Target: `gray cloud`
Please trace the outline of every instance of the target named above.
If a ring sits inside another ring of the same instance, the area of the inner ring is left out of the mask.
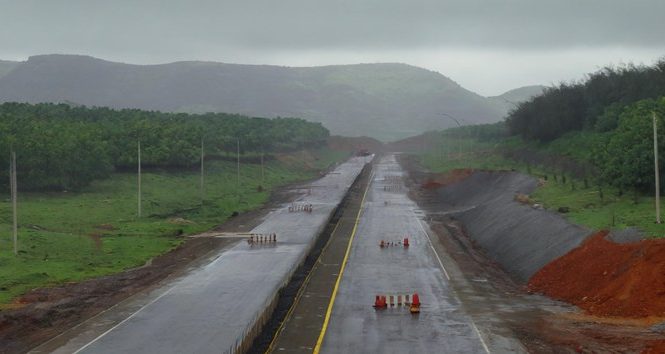
[[[665,22],[661,19],[665,11],[665,2],[661,0],[458,0],[454,1],[432,0],[244,0],[237,1],[96,0],[0,0],[0,24],[0,58],[23,58],[29,55],[54,52],[90,54],[121,61],[150,63],[189,59],[203,59],[224,61],[280,63],[290,55],[294,62],[302,63],[298,56],[321,57],[320,53],[356,53],[356,59],[371,58],[381,60],[380,53],[402,53],[404,60],[398,55],[389,55],[391,61],[407,61],[416,52],[486,52],[507,53],[567,51],[573,48],[593,49],[622,48],[626,54],[632,51],[656,51],[665,49]],[[599,65],[622,58],[598,58]],[[336,56],[353,60],[353,55]]]

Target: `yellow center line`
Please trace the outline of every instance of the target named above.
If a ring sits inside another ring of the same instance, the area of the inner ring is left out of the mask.
[[[317,354],[320,352],[323,340],[325,336],[329,323],[338,288],[342,278],[356,232],[365,199],[370,186],[372,184],[374,173],[372,172],[362,198],[358,212],[355,221],[354,225],[340,269],[326,313],[321,331],[313,351],[313,354]]]
[[[309,273],[301,285],[292,305],[289,309],[283,320],[278,328],[265,353],[266,354],[270,353],[274,350],[274,346],[284,327],[284,326],[289,320],[296,306],[299,302],[308,284],[313,273],[314,273],[320,262],[321,258],[330,244],[334,236],[341,221],[341,217],[337,222],[326,244],[322,249],[320,254]]]

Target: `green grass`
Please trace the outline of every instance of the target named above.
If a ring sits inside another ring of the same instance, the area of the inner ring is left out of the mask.
[[[148,172],[143,174],[142,187],[143,218],[137,218],[136,174],[119,172],[108,179],[97,181],[80,192],[38,193],[19,193],[19,255],[13,256],[11,238],[11,211],[7,195],[1,195],[0,214],[0,305],[5,305],[31,288],[54,285],[113,273],[144,264],[148,260],[175,247],[184,241],[182,234],[199,233],[223,222],[235,211],[241,212],[257,208],[266,202],[273,187],[316,177],[318,170],[344,158],[346,154],[323,149],[302,155],[303,159],[288,157],[266,163],[264,179],[262,183],[260,165],[242,164],[240,169],[241,181],[238,194],[235,162],[212,161],[206,166],[205,181],[205,196],[202,204],[199,186],[200,177],[197,172]]]
[[[446,172],[454,169],[467,168],[492,170],[513,169],[519,167],[515,161],[506,159],[499,155],[496,150],[503,142],[490,141],[482,142],[470,138],[454,139],[447,139],[443,140],[430,137],[427,145],[428,149],[425,153],[421,152],[418,156],[425,167],[434,172]]]
[[[640,196],[636,203],[634,195],[626,195],[618,196],[615,189],[603,190],[603,200],[601,200],[599,190],[593,187],[585,188],[583,182],[568,180],[566,184],[556,183],[550,180],[543,186],[537,189],[531,197],[536,201],[542,203],[547,209],[556,210],[560,207],[570,207],[570,212],[564,215],[572,222],[595,230],[602,229],[623,229],[629,227],[636,227],[644,232],[648,237],[659,238],[665,236],[665,225],[655,223],[655,197]],[[571,183],[575,183],[576,187],[573,192]]]
[[[572,222],[594,230],[605,229],[623,229],[629,227],[635,227],[645,232],[648,237],[665,237],[665,224],[655,224],[655,198],[651,196],[638,196],[637,203],[634,195],[626,194],[619,196],[616,189],[604,187],[602,200],[597,186],[567,177],[566,183],[562,183],[559,171],[557,181],[553,180],[553,172],[541,166],[531,166],[501,157],[496,148],[508,146],[517,147],[524,146],[522,142],[512,139],[500,142],[479,142],[472,139],[464,139],[445,142],[430,143],[430,150],[418,155],[425,167],[434,172],[445,172],[453,169],[468,168],[491,170],[515,170],[539,177],[548,176],[547,181],[530,196],[535,203],[539,203],[549,210],[556,211],[561,207],[568,207],[570,211],[564,215]],[[550,146],[540,147],[549,151],[563,151],[565,144],[560,142]],[[564,138],[568,140],[578,141],[581,137],[572,135]],[[460,143],[462,144],[462,155],[458,154]]]

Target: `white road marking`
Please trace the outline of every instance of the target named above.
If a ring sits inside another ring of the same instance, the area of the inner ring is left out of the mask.
[[[483,338],[483,336],[482,334],[476,325],[473,320],[471,320],[471,324],[477,334],[480,339],[482,345],[486,352],[487,353],[489,354],[490,352],[490,351]]]
[[[451,279],[442,262],[435,248],[434,247],[429,234],[425,229],[420,218],[418,218],[413,211],[414,217],[418,220],[418,224],[423,232],[427,237],[430,247],[438,261],[438,262],[446,277],[450,281]],[[470,315],[469,318],[470,322],[474,330],[478,336],[483,347],[486,353],[490,354],[490,351],[484,339],[482,334],[471,317]]]
[[[171,292],[176,286],[173,286],[165,292],[145,305],[125,319],[103,333],[79,349],[72,354],[77,354],[79,353],[109,333],[129,320],[146,308],[154,303]]]
[[[427,236],[428,242],[437,260],[447,279],[448,280],[450,281],[451,279],[440,258],[434,247],[430,237],[426,230],[425,229],[422,224],[422,221],[414,214],[414,219],[415,217],[417,221],[418,219],[418,224],[425,235]]]

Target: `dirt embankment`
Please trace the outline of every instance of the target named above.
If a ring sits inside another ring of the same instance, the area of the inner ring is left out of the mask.
[[[573,303],[591,315],[642,318],[654,317],[665,318],[665,240],[646,240],[638,242],[619,244],[606,239],[607,231],[600,231],[577,248],[548,264],[532,277],[529,283],[529,290],[546,294],[551,297]]]
[[[474,287],[487,286],[484,293],[509,295],[500,306],[487,310],[500,314],[506,319],[506,324],[523,342],[530,352],[543,353],[577,352],[592,353],[665,353],[665,323],[651,326],[664,319],[648,314],[644,317],[626,318],[625,311],[659,309],[656,313],[662,313],[665,294],[665,241],[633,242],[641,236],[633,232],[614,232],[606,238],[571,224],[560,215],[530,206],[527,198],[519,203],[517,196],[530,194],[539,182],[528,176],[509,171],[499,172],[476,171],[452,184],[443,183],[441,188],[435,183],[446,178],[426,173],[413,159],[403,156],[400,161],[420,188],[412,188],[412,195],[424,209],[429,210],[430,226],[433,220],[439,220],[453,236],[459,221],[464,228],[445,245],[470,279],[487,278],[489,282],[473,283]],[[530,289],[579,306],[585,311],[585,304],[594,304],[594,295],[607,297],[606,312],[599,311],[603,307],[596,305],[594,312],[580,313],[565,310],[539,296],[527,296],[524,291],[529,287],[520,286],[533,277],[542,280],[549,291]],[[514,287],[486,261],[485,256],[496,262],[517,281]],[[621,317],[608,317],[614,305]],[[482,301],[483,306],[492,302]]]
[[[457,169],[441,174],[429,174],[425,181],[421,183],[421,188],[428,190],[433,190],[459,182],[468,177],[474,172],[474,169]]]
[[[520,280],[528,281],[528,290],[545,294],[553,298],[575,304],[590,315],[606,317],[649,318],[655,323],[665,319],[665,240],[646,240],[637,242],[619,243],[613,242],[606,231],[598,232],[587,238],[589,231],[570,223],[558,214],[535,208],[515,200],[515,195],[530,194],[538,183],[533,178],[514,172],[497,172],[477,171],[449,186],[437,189],[437,195],[446,204],[449,211],[463,223],[470,237],[507,271]],[[437,186],[429,182],[422,187]]]
[[[436,190],[437,198],[443,211],[452,215],[463,223],[468,234],[488,255],[519,281],[526,283],[531,276],[551,261],[563,255],[580,244],[591,231],[571,224],[559,214],[534,207],[516,200],[516,196],[528,195],[537,187],[538,181],[534,178],[520,173],[508,171],[476,171],[457,183]]]

